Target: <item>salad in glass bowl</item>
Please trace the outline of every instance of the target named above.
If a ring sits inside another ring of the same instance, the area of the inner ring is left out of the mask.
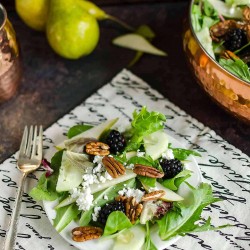
[[[193,3],[191,13],[191,20],[194,31],[199,41],[210,56],[217,61],[220,65],[231,73],[250,84],[250,69],[249,71],[250,60],[250,0],[195,0]]]
[[[164,129],[165,115],[158,112],[149,112],[145,106],[139,111],[134,111],[132,120],[128,127],[116,126],[118,119],[112,119],[93,127],[85,124],[73,126],[68,132],[68,139],[58,146],[58,150],[50,161],[43,160],[45,171],[40,178],[36,186],[31,190],[30,194],[34,199],[43,201],[47,215],[55,228],[62,236],[72,244],[81,249],[121,249],[127,247],[131,249],[158,249],[165,246],[167,241],[190,232],[197,232],[217,229],[210,224],[210,217],[206,220],[201,217],[202,209],[212,203],[220,200],[213,196],[211,185],[201,182],[201,175],[193,156],[202,157],[198,152],[181,148],[178,142],[166,134]]]

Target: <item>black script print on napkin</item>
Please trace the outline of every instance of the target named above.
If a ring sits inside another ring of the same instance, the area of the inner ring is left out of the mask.
[[[165,248],[169,250],[211,249],[215,250],[250,249],[250,223],[249,216],[250,190],[249,157],[243,154],[237,149],[225,141],[208,128],[191,117],[166,99],[149,85],[128,71],[123,69],[111,82],[100,89],[93,95],[47,129],[44,134],[44,157],[50,159],[55,151],[54,145],[58,145],[62,142],[71,126],[84,123],[96,125],[108,119],[119,117],[120,124],[129,123],[133,111],[147,105],[149,110],[154,110],[164,113],[167,119],[165,128],[168,134],[182,143],[184,147],[198,151],[203,156],[196,159],[201,170],[204,181],[209,183],[213,186],[214,194],[225,200],[211,205],[204,210],[203,215],[206,219],[209,215],[214,225],[231,224],[235,226],[220,230],[195,234],[188,234],[171,245]],[[75,249],[75,247],[66,242],[54,229],[47,217],[41,202],[34,201],[27,193],[34,185],[44,169],[41,168],[28,178],[22,203],[21,214],[18,227],[18,235],[16,249],[35,250],[51,249],[62,250]],[[20,178],[20,174],[16,168],[16,154],[0,165],[0,180],[1,184],[0,195],[0,248],[6,233],[8,223],[13,207],[17,188]]]

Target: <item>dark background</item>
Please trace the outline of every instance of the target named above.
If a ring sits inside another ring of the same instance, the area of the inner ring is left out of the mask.
[[[112,39],[126,31],[110,21],[104,21],[100,23],[101,34],[99,44],[92,54],[78,60],[66,60],[55,54],[49,46],[44,33],[33,31],[24,24],[17,15],[12,1],[0,1],[6,6],[9,18],[16,31],[22,54],[23,74],[22,81],[18,93],[10,100],[0,105],[0,163],[18,149],[23,129],[26,124],[41,124],[46,128],[89,96],[106,83],[132,60],[135,52],[129,50],[116,47],[111,44]],[[97,1],[107,13],[118,17],[135,27],[144,24],[149,25],[157,35],[153,43],[158,47],[169,54],[166,58],[149,55],[144,55],[142,59],[130,70],[143,79],[160,92],[171,101],[196,119],[213,129],[226,140],[250,156],[250,130],[249,126],[236,119],[216,105],[203,91],[194,80],[187,66],[182,48],[182,33],[183,21],[187,14],[188,1],[160,1],[146,0],[142,1],[136,0],[119,1],[111,0]]]

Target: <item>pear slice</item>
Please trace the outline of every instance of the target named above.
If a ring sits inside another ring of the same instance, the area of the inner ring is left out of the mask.
[[[166,152],[166,151],[168,148],[168,144],[169,142],[167,134],[162,130],[160,130],[143,137],[144,146],[146,154],[147,155],[151,156],[153,160],[155,160],[161,157],[162,153]]]
[[[140,224],[145,225],[147,221],[151,220],[154,216],[157,210],[157,205],[152,202],[154,201],[144,201],[143,204],[143,208],[142,212],[140,216]]]
[[[121,175],[118,177],[107,181],[103,183],[97,184],[95,183],[90,185],[91,192],[92,194],[107,188],[111,186],[113,186],[117,184],[128,180],[136,177],[136,174],[131,170],[126,170],[126,174],[125,175]]]
[[[83,144],[91,139],[92,140],[99,140],[102,135],[104,134],[117,122],[119,118],[115,118],[117,119],[108,120],[98,125],[75,136],[70,139],[65,140],[64,142],[56,146],[57,149],[61,149],[65,148],[71,151],[72,151],[76,152],[79,144],[83,145]]]
[[[135,151],[128,151],[130,152],[126,152],[126,159],[129,160],[133,157],[137,155],[137,152]]]
[[[164,56],[168,55],[163,51],[157,48],[150,43],[150,42],[140,35],[132,33],[130,34],[126,34],[118,37],[113,40],[113,44],[118,46],[130,49],[147,53],[160,56]]]
[[[122,250],[126,249],[133,250],[141,250],[144,244],[146,235],[146,231],[145,228],[139,225],[136,225],[132,227],[119,234],[118,235],[115,240],[115,244],[114,245],[113,250]]]
[[[162,200],[169,202],[175,201],[179,201],[184,200],[184,198],[180,196],[180,195],[169,189],[165,187],[158,182],[156,182],[156,184],[154,188],[154,190],[161,190],[165,191],[165,195],[160,198]],[[150,191],[150,187],[149,186],[143,185],[146,191],[148,192]]]
[[[58,179],[56,187],[56,191],[58,192],[69,191],[69,190],[79,186],[82,181],[82,176],[88,168],[93,167],[93,163],[88,161],[88,156],[85,154],[79,154],[74,152],[68,151],[64,151],[62,157],[61,167],[60,167]]]
[[[97,184],[95,183],[90,185],[91,194],[93,194],[102,190],[116,185],[117,184],[121,183],[136,177],[136,175],[133,171],[129,170],[126,170],[126,174],[118,177],[111,180],[107,180],[106,182]],[[72,203],[76,201],[77,199],[78,198],[73,198],[70,196],[69,196],[66,198],[57,205],[56,208],[58,208],[63,207]],[[64,189],[69,186],[65,184],[64,184],[63,188],[60,180],[58,188],[61,190],[62,189]],[[76,183],[79,183],[78,185],[83,181],[82,180],[82,175],[80,175],[80,183],[79,182],[78,179],[76,179]],[[73,185],[72,183],[73,187],[77,187],[74,183]],[[74,178],[78,178],[76,176]]]

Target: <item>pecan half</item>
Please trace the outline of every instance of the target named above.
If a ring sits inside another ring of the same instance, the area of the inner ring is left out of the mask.
[[[143,207],[144,206],[140,203],[137,203],[135,199],[135,197],[118,196],[116,199],[118,201],[122,201],[124,203],[125,207],[125,212],[127,217],[128,217],[132,224],[136,223],[135,222],[139,217],[142,211]]]
[[[77,242],[83,242],[85,241],[100,238],[103,233],[103,232],[102,228],[91,226],[86,226],[82,227],[77,227],[72,230],[72,239]]]
[[[109,147],[108,145],[102,142],[92,142],[94,141],[87,143],[85,147],[85,150],[87,154],[93,155],[97,155],[104,156],[110,154]]]
[[[138,175],[145,176],[153,178],[162,178],[164,175],[164,173],[155,168],[148,166],[139,164],[135,164],[134,167],[133,171]]]
[[[210,27],[210,33],[212,40],[216,42],[220,42],[220,41],[228,31],[232,29],[237,28],[238,25],[236,21],[234,20],[226,20],[215,24]]]
[[[117,178],[120,175],[124,175],[125,173],[125,168],[120,162],[116,160],[112,157],[106,156],[104,156],[102,160],[102,162],[107,171],[113,178]]]
[[[157,191],[153,191],[144,195],[142,198],[142,201],[157,200],[163,196],[165,195],[165,191],[161,190],[155,190]]]
[[[230,59],[234,60],[241,59],[232,52],[228,50],[226,50],[222,52],[221,57],[222,58],[226,59]]]
[[[245,22],[250,23],[250,7],[248,6],[247,6],[243,9],[243,13],[241,14],[243,14],[243,18]]]

